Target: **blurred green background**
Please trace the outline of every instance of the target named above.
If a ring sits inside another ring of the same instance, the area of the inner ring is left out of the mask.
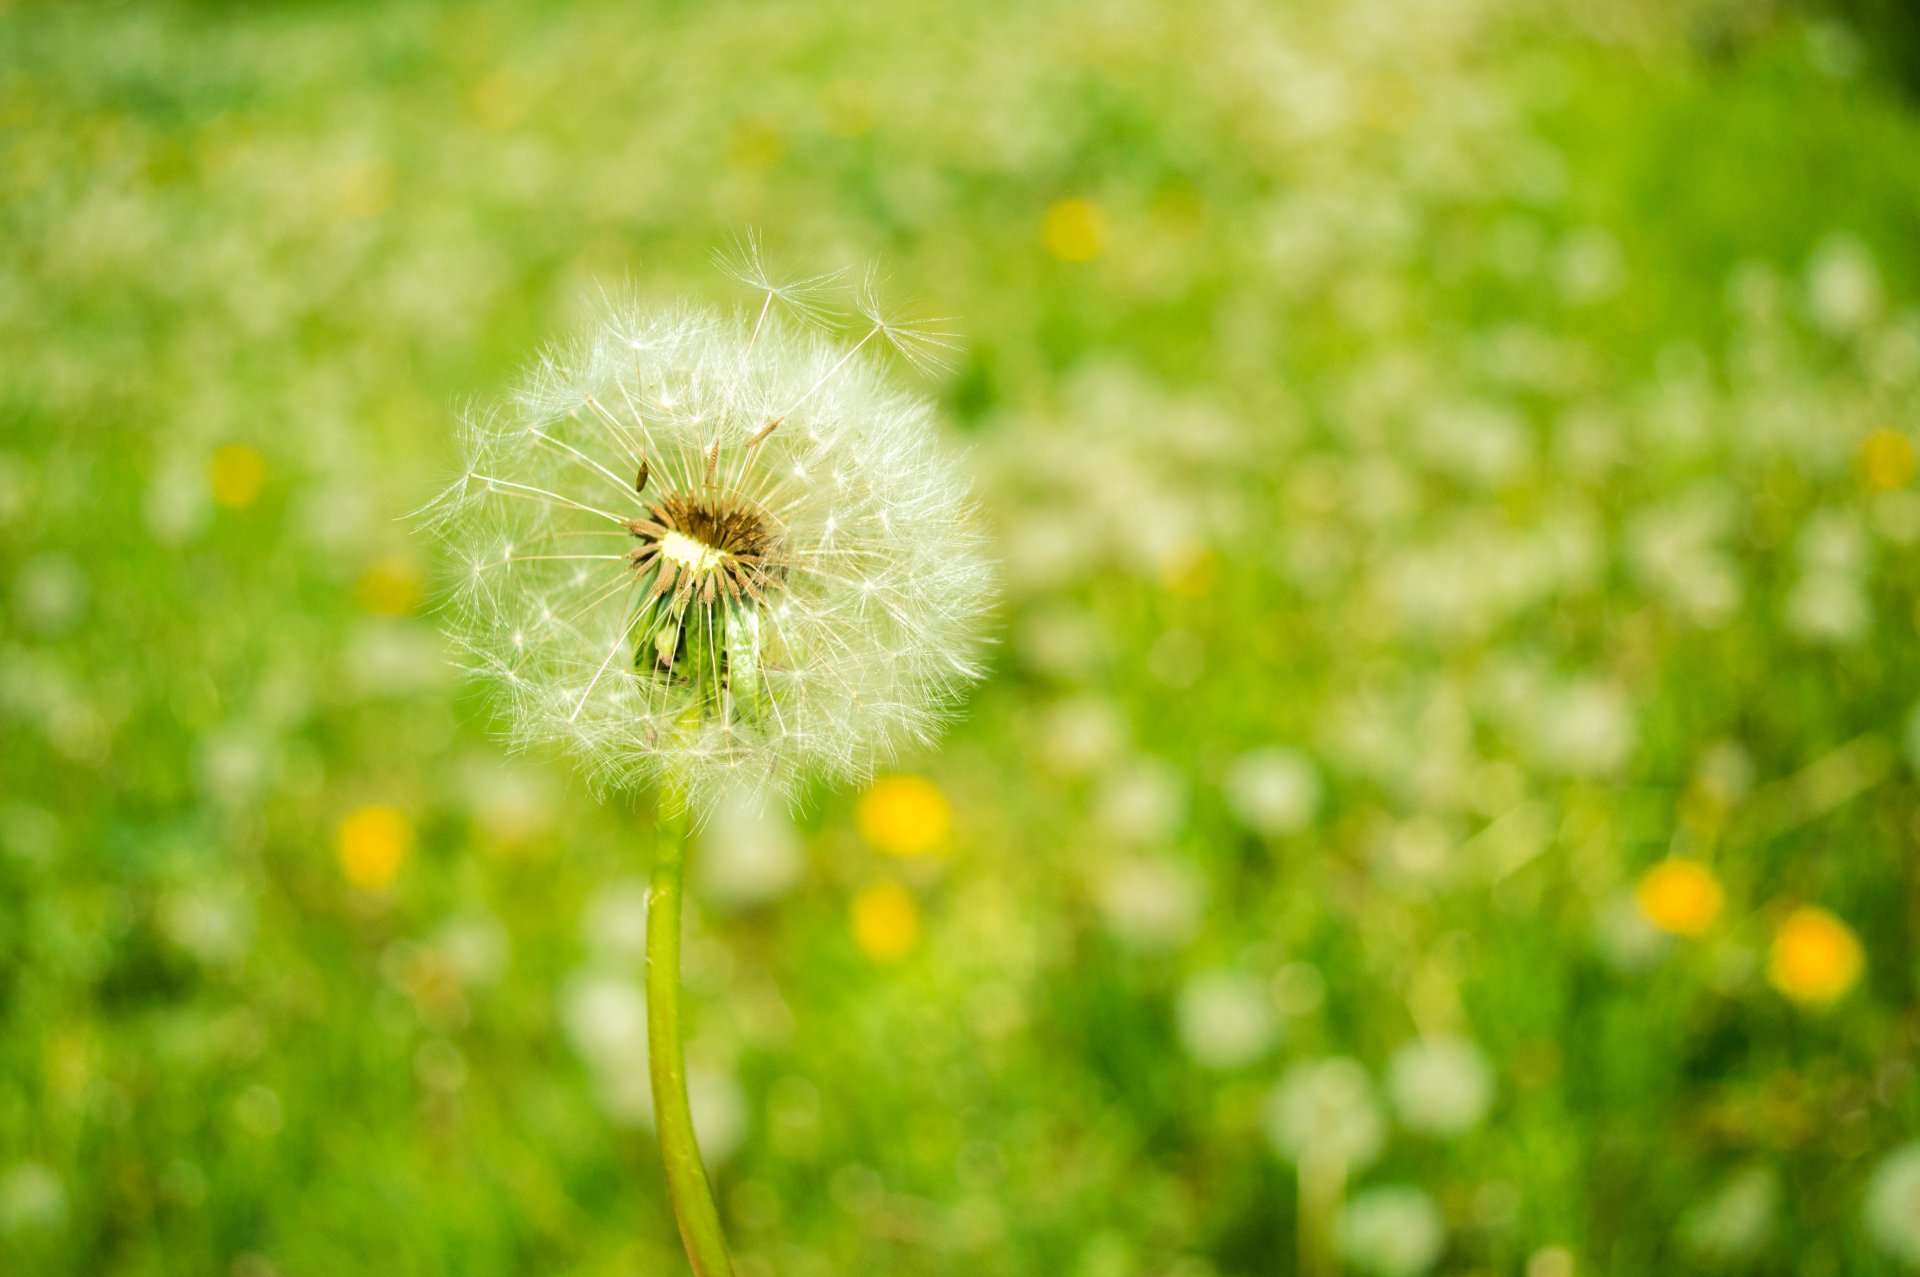
[[[683,1270],[648,1128],[638,941],[652,818],[645,796],[598,803],[559,761],[503,756],[431,620],[434,564],[400,518],[443,480],[457,412],[496,395],[609,284],[737,301],[706,258],[745,225],[813,268],[878,259],[964,333],[960,366],[927,385],[970,446],[1005,568],[996,672],[945,744],[863,794],[820,792],[799,816],[720,820],[698,847],[688,957],[696,1104],[743,1277],[842,1273],[1195,1277],[1275,1273],[1893,1273],[1920,1266],[1920,785],[1920,483],[1920,131],[1904,8],[1347,2],[877,5],[0,5],[0,1272],[23,1275],[672,1274]]]

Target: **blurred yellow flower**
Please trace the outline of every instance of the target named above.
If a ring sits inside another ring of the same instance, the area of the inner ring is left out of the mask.
[[[1711,870],[1697,861],[1671,857],[1653,866],[1641,878],[1635,890],[1641,912],[1660,930],[1676,935],[1695,936],[1703,934],[1720,914],[1724,904],[1724,891]]]
[[[369,565],[361,575],[356,586],[357,598],[366,609],[379,615],[404,615],[414,610],[422,596],[422,573],[414,561],[402,554],[382,558]]]
[[[769,119],[744,119],[735,122],[728,134],[725,145],[726,159],[733,168],[744,170],[766,170],[779,162],[785,152],[785,143],[779,128]]]
[[[904,887],[892,882],[879,882],[864,888],[854,896],[851,908],[851,928],[856,944],[868,957],[881,962],[896,961],[912,951],[920,937],[919,912],[913,897]]]
[[[352,884],[365,890],[378,890],[392,883],[414,844],[414,828],[406,814],[391,806],[375,804],[360,807],[349,813],[340,823],[337,834],[337,853],[343,873]]]
[[[1857,982],[1864,969],[1864,953],[1860,942],[1849,927],[1832,913],[1816,907],[1799,907],[1780,924],[1773,939],[1768,972],[1770,982],[1787,997],[1804,1004],[1823,1005],[1837,1000]]]
[[[861,795],[856,805],[855,822],[863,838],[876,849],[892,855],[906,857],[929,854],[942,848],[951,835],[952,809],[942,790],[928,778],[914,775],[897,775],[878,780]]]
[[[1890,428],[1875,431],[1863,442],[1859,456],[1860,466],[1869,487],[1884,490],[1902,487],[1913,479],[1918,468],[1914,446],[1904,433]]]
[[[1098,205],[1084,198],[1071,198],[1055,203],[1048,211],[1043,222],[1042,237],[1046,248],[1055,257],[1065,262],[1079,263],[1091,261],[1103,251],[1108,233],[1105,213]]]
[[[828,132],[838,138],[854,138],[870,132],[875,124],[875,110],[871,91],[867,83],[852,79],[838,79],[829,84],[822,93],[821,102]]]
[[[224,445],[215,450],[209,460],[207,470],[208,483],[214,500],[224,507],[238,509],[251,505],[257,498],[264,483],[265,467],[261,455],[253,448],[243,445]]]

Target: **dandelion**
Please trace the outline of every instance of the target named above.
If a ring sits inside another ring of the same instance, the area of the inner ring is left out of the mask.
[[[1427,1194],[1413,1187],[1397,1186],[1371,1189],[1357,1194],[1341,1215],[1339,1237],[1341,1253],[1357,1268],[1386,1277],[1416,1277],[1432,1268],[1445,1246],[1445,1225],[1438,1208]]]
[[[415,843],[413,825],[405,813],[391,806],[375,804],[361,807],[348,814],[340,823],[337,836],[337,854],[343,873],[353,885],[367,891],[376,891],[391,885]]]
[[[1724,906],[1724,891],[1711,870],[1697,861],[1680,858],[1670,858],[1657,863],[1643,875],[1636,886],[1635,895],[1641,911],[1647,920],[1662,931],[1675,935],[1694,937],[1704,934],[1718,916]]]
[[[1789,914],[1776,931],[1771,948],[1768,971],[1769,982],[1789,999],[1806,1005],[1823,1006],[1834,1002],[1851,988],[1864,970],[1864,952],[1852,930],[1831,912],[1815,907],[1800,907]]]
[[[788,795],[808,774],[859,781],[900,745],[929,738],[958,693],[980,673],[972,641],[991,590],[964,473],[933,434],[929,404],[895,387],[865,356],[877,343],[917,356],[939,351],[940,334],[889,319],[862,289],[863,336],[844,350],[785,322],[780,312],[813,319],[824,280],[776,287],[751,257],[738,273],[761,287],[762,305],[738,317],[694,308],[615,307],[584,346],[549,356],[509,412],[469,420],[464,473],[422,513],[459,561],[448,625],[469,669],[498,690],[513,743],[567,747],[603,785],[664,784],[703,816],[724,792],[744,786]]]
[[[1231,1070],[1250,1064],[1266,1053],[1278,1036],[1278,1022],[1268,992],[1260,983],[1238,972],[1221,971],[1204,973],[1189,980],[1180,991],[1176,1006],[1176,1018],[1181,1043],[1190,1057],[1206,1069]]]
[[[1868,1184],[1864,1214],[1869,1233],[1882,1250],[1908,1265],[1920,1268],[1920,1142],[1912,1142],[1894,1150],[1876,1168]]]
[[[1269,747],[1255,750],[1238,758],[1227,773],[1225,787],[1232,809],[1250,828],[1264,835],[1277,837],[1298,832],[1312,825],[1321,801],[1321,782],[1317,770],[1306,756],[1284,747]]]
[[[1710,1195],[1693,1206],[1681,1218],[1678,1235],[1683,1246],[1700,1260],[1719,1265],[1748,1259],[1760,1253],[1769,1242],[1780,1203],[1780,1181],[1771,1167],[1751,1165],[1735,1173]]]
[[[1409,1129],[1441,1136],[1452,1136],[1471,1130],[1484,1119],[1493,1099],[1493,1075],[1484,1055],[1471,1039],[1450,1035],[1437,1035],[1407,1043],[1396,1051],[1387,1068],[1387,1087],[1397,1113]]]
[[[849,294],[857,328],[842,342],[824,332],[838,277],[777,278],[751,236],[719,264],[755,296],[738,314],[690,305],[611,304],[585,340],[549,354],[508,407],[468,418],[461,474],[420,512],[457,564],[444,612],[463,665],[497,692],[507,735],[517,747],[563,747],[600,787],[653,787],[665,816],[646,905],[647,1017],[652,1100],[667,1177],[687,1251],[700,1277],[732,1273],[692,1126],[678,1016],[679,920],[685,833],[674,817],[705,821],[724,802],[791,798],[808,778],[861,782],[905,743],[928,740],[964,688],[981,674],[973,642],[992,590],[978,518],[961,466],[935,435],[930,404],[893,383],[874,358],[888,349],[918,364],[938,362],[953,345],[937,320],[908,321],[886,307],[871,274]],[[911,897],[866,894],[855,905],[855,933],[877,958],[904,954],[918,933]]]
[[[258,497],[265,482],[265,463],[257,451],[244,445],[224,445],[213,452],[207,463],[207,482],[215,501],[222,506],[232,509],[241,509],[253,504]]]
[[[1049,252],[1058,259],[1071,263],[1085,263],[1097,258],[1104,249],[1107,238],[1107,219],[1101,207],[1090,200],[1082,198],[1069,198],[1057,202],[1048,209],[1042,226],[1042,239]]]
[[[898,775],[879,780],[862,795],[855,809],[856,823],[863,838],[876,849],[898,857],[916,857],[937,851],[946,843],[951,831],[952,809],[945,795],[933,781],[918,776]]]
[[[1272,1146],[1298,1167],[1300,1272],[1333,1272],[1341,1199],[1348,1174],[1371,1163],[1379,1154],[1386,1135],[1385,1122],[1374,1099],[1371,1082],[1363,1066],[1348,1057],[1334,1057],[1301,1063],[1291,1067],[1268,1097],[1265,1113],[1265,1131]]]
[[[850,912],[850,927],[856,943],[863,953],[877,962],[892,962],[904,957],[917,945],[920,930],[919,911],[911,893],[897,883],[883,881],[864,888],[853,899]]]

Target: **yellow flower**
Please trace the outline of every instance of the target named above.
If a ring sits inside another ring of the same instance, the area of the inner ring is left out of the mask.
[[[1681,936],[1699,936],[1709,928],[1721,912],[1724,902],[1723,889],[1711,871],[1697,861],[1671,857],[1655,865],[1642,876],[1636,888],[1636,895],[1641,911],[1660,930]]]
[[[1098,205],[1084,198],[1070,198],[1056,203],[1047,211],[1042,228],[1043,243],[1050,253],[1062,261],[1080,263],[1091,261],[1103,251],[1108,233],[1105,213]]]
[[[1862,445],[1859,456],[1860,466],[1868,486],[1881,491],[1905,486],[1915,475],[1917,467],[1915,448],[1904,433],[1890,428],[1876,431],[1867,437]]]
[[[1778,927],[1772,945],[1768,973],[1770,982],[1787,997],[1804,1004],[1824,1005],[1835,1001],[1856,983],[1864,969],[1864,953],[1860,942],[1849,927],[1832,913],[1816,907],[1801,907],[1794,910]]]
[[[828,132],[838,138],[855,138],[871,131],[875,122],[875,110],[870,89],[863,81],[840,79],[829,84],[822,94],[821,102]]]
[[[418,566],[409,558],[397,555],[383,558],[369,565],[357,581],[356,592],[360,601],[368,610],[381,615],[404,615],[412,611],[420,601],[422,590],[422,577]]]
[[[725,147],[726,158],[732,167],[743,170],[763,170],[771,168],[781,159],[785,149],[783,137],[776,124],[765,118],[736,120],[727,135]]]
[[[868,957],[881,962],[896,961],[912,951],[919,938],[919,912],[913,897],[904,887],[892,882],[879,882],[862,889],[853,899],[851,909],[851,928],[856,944]]]
[[[209,459],[207,471],[208,482],[214,501],[227,508],[238,509],[251,505],[257,498],[264,483],[265,467],[261,455],[253,448],[243,445],[225,445],[215,450]]]
[[[352,884],[366,890],[378,890],[392,883],[414,844],[414,828],[406,814],[391,806],[374,804],[360,807],[349,813],[340,823],[337,834],[337,853],[343,873]]]
[[[854,821],[863,837],[872,847],[889,854],[906,857],[928,854],[943,847],[951,834],[952,812],[944,793],[929,779],[911,774],[883,778],[870,786],[857,802]]]

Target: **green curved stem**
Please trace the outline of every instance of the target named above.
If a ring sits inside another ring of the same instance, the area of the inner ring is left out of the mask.
[[[657,1133],[668,1187],[682,1239],[696,1277],[732,1277],[733,1272],[712,1193],[697,1145],[688,1098],[680,1020],[681,899],[685,848],[685,824],[662,819],[647,908],[646,951],[647,962],[646,991],[650,1072]]]

